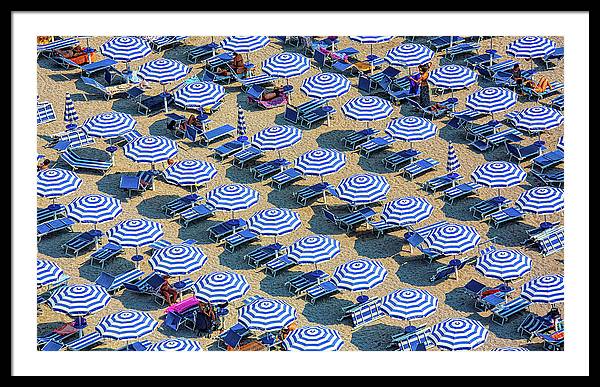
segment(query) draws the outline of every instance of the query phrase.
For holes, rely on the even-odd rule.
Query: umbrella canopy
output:
[[[151,344],[147,349],[147,351],[201,351],[203,350],[199,342],[191,339],[183,338],[170,338]]]
[[[188,83],[177,89],[173,94],[175,103],[180,105],[187,109],[201,109],[206,106],[211,106],[216,104],[225,96],[225,90],[223,86],[211,82],[199,81]]]
[[[300,264],[315,264],[332,259],[338,255],[341,250],[339,241],[330,237],[322,235],[311,235],[297,240],[288,247],[288,258]]]
[[[557,144],[557,149],[558,149],[564,152],[564,135],[560,137]]]
[[[530,351],[526,348],[522,347],[502,347],[500,348],[495,348],[490,351]]]
[[[198,186],[206,183],[216,176],[217,170],[213,164],[202,160],[182,160],[174,163],[165,169],[163,173],[165,180],[173,184],[177,184],[183,186]]]
[[[54,283],[59,280],[64,273],[62,269],[55,263],[49,260],[43,260],[37,259],[37,287],[47,285]]]
[[[196,298],[204,302],[212,304],[221,304],[231,302],[241,298],[251,288],[244,275],[229,271],[223,271],[221,272],[215,272],[199,277],[193,287]]]
[[[238,103],[238,113],[237,128],[237,132],[238,136],[245,136],[247,130],[244,111],[240,105]]]
[[[256,212],[247,221],[249,229],[263,235],[277,236],[289,233],[299,228],[302,222],[298,213],[289,209],[281,208],[269,208],[271,209],[261,210]]]
[[[53,310],[66,314],[73,317],[88,315],[102,309],[107,306],[111,298],[106,289],[98,285],[92,284],[75,284],[73,285],[66,285],[56,290],[48,300],[50,305]]]
[[[392,65],[398,66],[411,67],[420,65],[431,61],[434,55],[434,52],[424,45],[411,43],[407,43],[398,46],[388,51],[384,59]]]
[[[349,80],[341,74],[331,73],[321,73],[304,79],[300,88],[301,91],[305,93],[309,97],[323,99],[330,99],[338,97],[346,93],[350,90],[351,84]]]
[[[267,36],[229,36],[221,41],[221,47],[225,50],[233,51],[239,53],[246,53],[255,51],[266,46],[270,41]]]
[[[384,119],[390,116],[393,111],[393,106],[390,102],[379,97],[369,96],[362,96],[360,97],[356,97],[349,100],[342,106],[343,113],[347,116],[358,121],[372,121]]]
[[[480,273],[487,277],[494,278],[504,281],[514,280],[521,277],[530,271],[532,267],[532,259],[517,250],[497,249],[485,254],[478,256],[475,267]]]
[[[295,167],[306,175],[311,175],[322,176],[337,172],[346,165],[346,156],[344,153],[334,149],[318,148],[317,149],[306,152],[300,156],[295,161]]]
[[[81,129],[87,134],[94,137],[105,138],[112,138],[120,136],[134,129],[137,123],[130,114],[112,111],[111,111],[110,112],[102,113],[94,116],[88,119],[81,125]]]
[[[174,244],[155,251],[149,261],[151,268],[156,272],[170,276],[181,276],[190,274],[201,269],[207,260],[207,256],[202,251],[199,247],[185,244]]]
[[[400,289],[392,292],[382,298],[381,309],[390,316],[397,319],[411,320],[424,318],[430,315],[436,311],[438,304],[438,299],[425,290],[408,288],[406,289]]]
[[[483,164],[479,166],[472,172],[471,177],[476,183],[492,188],[500,188],[511,187],[524,181],[527,175],[525,171],[518,165],[510,162],[498,161],[491,161]]]
[[[435,86],[442,88],[455,90],[467,87],[477,82],[478,76],[476,72],[464,66],[449,64],[437,68],[431,71],[428,81]]]
[[[434,343],[440,348],[454,351],[457,350],[472,350],[484,344],[488,335],[488,331],[480,322],[466,318],[450,318],[436,324],[432,327],[430,336]]]
[[[434,137],[437,133],[437,126],[427,119],[420,117],[407,116],[405,117],[398,118],[389,122],[385,131],[387,134],[396,139],[409,142],[422,141]]]
[[[216,187],[206,193],[206,203],[211,205],[219,210],[230,211],[245,210],[259,202],[259,193],[250,187],[240,184],[228,184]]]
[[[161,224],[157,222],[145,219],[129,219],[119,223],[107,231],[107,236],[109,241],[120,245],[124,247],[138,247],[147,245],[152,243],[163,237],[164,233]]]
[[[344,343],[340,335],[336,330],[318,325],[320,326],[305,326],[292,330],[288,336],[281,342],[287,351],[337,351],[341,349]]]
[[[152,164],[165,161],[173,157],[177,154],[178,150],[177,144],[174,140],[161,136],[142,136],[132,140],[126,144],[123,148],[124,153],[126,157],[136,162],[147,162]]]
[[[141,65],[138,72],[140,77],[145,80],[151,82],[156,82],[164,84],[176,81],[186,76],[192,68],[176,60],[165,58],[160,58],[145,63]]]
[[[522,297],[532,302],[539,303],[559,303],[564,301],[564,290],[563,275],[556,274],[554,275],[547,275],[535,278],[522,285],[521,292],[521,297]]]
[[[555,187],[535,187],[520,194],[520,195],[515,204],[523,211],[537,214],[546,215],[558,212],[564,210],[564,203],[563,190]]]
[[[159,324],[148,313],[134,310],[124,310],[119,312],[103,317],[97,325],[96,329],[103,337],[118,340],[125,340],[136,339],[147,335],[153,332]]]
[[[103,194],[89,194],[75,199],[65,207],[67,216],[81,223],[91,223],[96,224],[106,222],[114,219],[122,213],[122,207],[119,199]]]
[[[524,129],[528,131],[537,131],[539,132],[560,126],[564,121],[564,116],[556,110],[552,108],[544,106],[534,106],[536,107],[527,108],[520,112],[515,118],[515,126],[520,129]]]
[[[446,170],[451,173],[456,172],[460,167],[460,163],[459,161],[453,145],[451,142],[449,142],[448,151]]]
[[[261,298],[253,302],[240,308],[238,312],[238,321],[247,328],[251,330],[263,330],[270,331],[283,329],[289,325],[297,319],[297,313],[295,308],[283,301],[267,298]]]
[[[436,228],[425,238],[425,242],[429,247],[432,250],[445,255],[460,254],[465,252],[477,246],[481,238],[477,231],[473,227],[464,225],[450,223]]]
[[[362,174],[356,174],[342,180],[341,180],[336,189],[338,197],[342,200],[346,201],[354,205],[366,204],[384,200],[390,189],[390,185],[385,177],[377,174],[364,173]]]
[[[73,172],[67,170],[56,168],[51,168],[37,172],[37,195],[41,197],[52,198],[63,196],[76,190],[80,187],[82,180]]]
[[[301,75],[310,69],[310,59],[298,53],[284,52],[271,56],[262,62],[262,71],[268,75],[276,77],[289,78]]]
[[[406,226],[414,224],[426,219],[430,216],[434,208],[432,204],[424,198],[411,196],[409,197],[402,197],[386,203],[383,207],[381,214],[381,218],[387,223],[397,224],[402,226]]]
[[[516,40],[507,45],[506,53],[517,58],[537,58],[544,57],[554,52],[556,45],[553,41],[544,37],[536,36],[527,36]]]
[[[66,93],[65,104],[64,117],[64,121],[68,123],[73,123],[79,120],[79,117],[75,109],[74,103],[71,97],[70,93]]]
[[[110,39],[100,46],[100,51],[104,56],[117,61],[124,61],[128,62],[134,60],[143,58],[152,52],[149,42],[147,40],[133,36],[121,36]]]
[[[387,42],[391,40],[395,36],[349,36],[350,40],[356,41],[363,44],[375,44]]]
[[[361,291],[371,289],[383,283],[387,275],[387,271],[383,265],[378,261],[362,258],[349,261],[338,266],[334,271],[330,279],[338,288],[353,291]]]
[[[286,125],[278,125],[266,128],[253,135],[251,139],[252,143],[262,150],[280,150],[292,146],[302,139],[302,131],[294,126]]]
[[[515,92],[501,87],[487,87],[478,90],[466,97],[466,107],[485,113],[491,113],[491,114],[508,109],[516,104],[518,95]]]

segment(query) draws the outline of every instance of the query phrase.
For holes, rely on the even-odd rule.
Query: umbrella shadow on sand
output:
[[[148,128],[148,133],[153,136],[163,136],[169,138],[173,138],[172,132],[167,128],[167,122],[170,120],[167,118],[163,119],[160,119],[153,122]]]
[[[247,245],[232,252],[225,250],[219,255],[219,264],[228,268],[232,270],[247,270],[252,268],[244,260],[244,255],[253,250],[259,247],[258,245],[253,243],[254,244]]]
[[[388,151],[385,151],[377,155],[372,156],[368,158],[366,157],[360,156],[358,161],[358,165],[365,171],[379,174],[388,174],[393,172],[385,167],[382,160],[386,157],[392,153]]]
[[[260,282],[260,289],[271,296],[276,297],[290,297],[292,293],[290,293],[285,285],[285,283],[297,275],[302,274],[299,272],[295,272],[285,271],[279,273],[274,277],[269,274],[265,274],[264,278]]]
[[[339,151],[348,151],[348,149],[344,147],[342,139],[347,136],[354,132],[351,130],[331,130],[333,131],[328,131],[321,134],[315,139],[319,147],[324,148],[331,149],[335,149]]]
[[[208,220],[201,220],[194,222],[190,223],[187,227],[179,227],[178,236],[181,240],[193,239],[197,241],[197,244],[210,244],[214,243],[209,237],[208,231],[205,231],[209,228],[221,222],[218,221]]]
[[[423,258],[419,256],[402,256],[398,255],[396,261],[399,261],[399,267],[395,274],[401,282],[409,284],[416,287],[429,287],[434,286],[437,284],[430,281],[431,276],[435,273],[436,266],[427,264],[429,263]]]
[[[164,309],[166,307],[160,305],[154,301],[154,296],[146,294],[139,294],[131,291],[125,290],[119,294],[112,297],[122,303],[124,309],[131,309],[141,311],[156,311]]]
[[[315,206],[310,206],[314,213],[308,222],[308,226],[310,231],[316,234],[331,235],[340,235],[344,233],[340,228],[326,220],[326,219],[322,212],[325,206],[321,205]]]
[[[354,249],[358,254],[360,256],[375,259],[393,257],[401,252],[403,244],[402,239],[396,236],[388,234],[378,238],[375,237],[369,232],[367,236],[355,239],[354,245]]]
[[[280,208],[297,209],[302,207],[294,198],[292,192],[292,187],[288,187],[281,190],[272,189],[268,194],[267,201],[276,207]]]
[[[169,218],[162,209],[161,206],[167,203],[178,198],[178,195],[156,195],[142,200],[136,207],[139,214],[142,216],[152,219],[167,219]]]
[[[234,183],[243,184],[251,184],[257,182],[254,179],[252,174],[248,168],[241,169],[235,166],[231,165],[226,170],[225,176]]]
[[[323,325],[335,325],[340,324],[339,318],[343,315],[342,308],[351,305],[352,301],[340,299],[334,296],[320,299],[313,304],[306,302],[304,308],[301,313],[311,323]]]
[[[391,341],[392,336],[398,332],[398,327],[380,323],[364,327],[357,331],[352,333],[351,343],[355,345],[359,350],[366,351],[381,351],[386,350]]]
[[[61,246],[65,243],[80,233],[76,232],[65,232],[61,231],[61,232],[56,233],[49,237],[43,237],[37,245],[37,249],[39,253],[55,258],[62,258],[66,260],[70,260],[74,258],[65,256],[64,250]],[[60,265],[60,261],[56,263]]]
[[[128,200],[127,193],[119,188],[120,184],[120,180],[123,173],[115,172],[117,173],[112,173],[106,174],[99,179],[96,184],[98,191],[105,194],[110,195],[121,200]]]
[[[462,221],[473,221],[474,218],[469,208],[473,205],[482,200],[476,197],[471,196],[460,200],[460,202],[453,204],[444,201],[444,204],[441,208],[441,210],[449,221],[455,220]]]
[[[527,230],[533,229],[533,227],[522,222],[516,221],[501,226],[497,229],[491,226],[486,234],[489,239],[496,238],[494,242],[498,245],[508,247],[515,247],[522,246],[522,242],[528,239]]]
[[[469,313],[474,313],[474,300],[468,295],[463,291],[462,287],[458,287],[453,289],[445,294],[445,304],[457,311]],[[448,279],[445,281],[455,281],[452,279]]]

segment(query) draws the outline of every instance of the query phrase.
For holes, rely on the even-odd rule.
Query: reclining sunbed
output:
[[[337,194],[334,186],[326,182],[322,182],[301,189],[293,194],[300,205],[306,206],[309,200],[317,199],[326,195],[331,195],[336,196]]]
[[[228,236],[223,239],[224,243],[224,248],[230,252],[234,252],[236,248],[250,243],[255,241],[259,239],[259,234],[256,233],[247,229],[245,229],[233,234]]]
[[[144,276],[144,272],[136,268],[132,269],[114,276],[105,272],[101,272],[99,276],[96,278],[95,283],[96,284],[103,287],[111,294],[113,294],[119,290],[123,288],[125,283],[132,283],[138,280]]]
[[[268,261],[276,256],[285,253],[286,247],[279,243],[273,243],[268,245],[257,248],[248,253],[244,256],[244,260],[246,260],[250,266],[255,267],[255,268],[261,266],[264,262]]]
[[[179,213],[179,222],[185,229],[192,221],[203,220],[213,216],[215,212],[215,208],[211,205],[207,203],[202,204],[198,204],[188,209],[184,210]]]
[[[253,174],[254,178],[261,181],[266,178],[274,174],[285,171],[283,170],[291,164],[287,159],[278,158],[278,159],[268,161],[255,166],[250,169]]]
[[[77,222],[67,217],[61,218],[53,220],[37,225],[37,231],[38,243],[42,237],[55,233],[59,231],[64,230],[72,231],[72,226]]]
[[[297,295],[301,294],[305,290],[313,286],[329,279],[329,275],[321,270],[313,270],[313,271],[301,274],[291,279],[285,283],[291,293]]]
[[[528,309],[531,304],[531,302],[521,297],[516,297],[516,298],[501,304],[492,309],[491,320],[496,323],[502,325],[511,317],[524,311]]]
[[[60,159],[69,165],[74,171],[78,169],[85,169],[90,170],[99,171],[104,175],[112,166],[112,160],[103,161],[92,159],[84,158],[78,155],[71,149],[67,149],[59,155]]]

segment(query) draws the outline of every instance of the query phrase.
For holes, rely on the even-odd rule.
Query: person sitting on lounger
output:
[[[72,48],[60,48],[55,50],[56,53],[68,59],[74,58],[85,54],[82,47],[78,45]]]
[[[292,322],[291,324],[281,330],[279,335],[278,336],[278,341],[283,341],[293,330],[297,329],[298,326],[296,322]]]
[[[37,169],[38,171],[45,170],[50,168],[50,161],[49,159],[45,159],[41,162],[43,163],[38,164]]]
[[[241,54],[233,52],[233,60],[229,64],[232,70],[237,74],[244,74],[246,71],[243,58]],[[226,69],[220,68],[222,67],[217,67],[216,71],[217,75],[226,76],[230,75],[230,72]]]
[[[267,101],[272,100],[278,97],[282,97],[284,94],[281,87],[276,87],[271,91],[269,92],[265,91],[262,95],[262,100]]]
[[[160,292],[163,296],[169,305],[171,305],[176,302],[178,295],[177,291],[171,287],[171,286],[168,281],[170,277],[166,275],[164,276],[163,277],[164,281],[160,288]]]
[[[518,63],[517,64],[516,63],[511,71],[511,77],[515,82],[517,90],[520,94],[522,87],[522,86],[524,79],[522,76],[520,67]]]
[[[549,81],[546,77],[542,76],[541,76],[539,82],[538,80],[537,84],[532,80],[527,80],[523,82],[523,86],[526,87],[533,89],[535,92],[540,93],[544,92],[548,88],[552,89]]]

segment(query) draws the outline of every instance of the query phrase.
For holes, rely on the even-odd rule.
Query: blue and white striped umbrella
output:
[[[74,172],[57,168],[51,168],[37,172],[37,195],[41,197],[54,198],[62,196],[77,190],[81,186],[82,180]]]
[[[103,337],[118,340],[128,340],[140,338],[153,332],[158,327],[158,322],[147,313],[135,310],[124,310],[103,317],[97,325],[96,329]]]
[[[245,114],[244,111],[240,105],[238,103],[238,113],[237,128],[237,132],[238,136],[245,136],[247,129],[245,118]]]
[[[283,53],[276,54],[263,61],[262,66],[262,71],[268,75],[276,77],[289,78],[301,75],[310,69],[310,59],[298,53],[282,52]]]
[[[564,116],[558,111],[552,108],[545,106],[535,106],[523,110],[516,116],[514,121],[517,128],[529,131],[535,131],[539,132],[560,126],[564,121]]]
[[[508,109],[516,104],[518,97],[516,93],[508,89],[500,87],[485,87],[469,95],[466,99],[466,107],[485,113],[491,114]]]
[[[356,41],[363,44],[375,44],[387,42],[391,40],[394,36],[349,36],[350,40]]]
[[[435,229],[425,238],[425,242],[429,247],[432,250],[445,255],[461,254],[477,246],[481,238],[477,231],[473,227],[464,225],[450,223]]]
[[[476,262],[475,268],[486,277],[495,278],[504,281],[514,280],[521,277],[530,271],[532,267],[532,262],[531,258],[516,250],[502,249],[498,249],[479,256]]]
[[[203,351],[201,345],[198,341],[186,338],[170,338],[151,344],[147,349],[147,351],[170,351],[168,352],[177,351]]]
[[[527,176],[526,172],[518,165],[510,162],[500,161],[490,161],[479,166],[472,172],[471,177],[476,183],[492,188],[501,188],[514,186],[522,182]]]
[[[507,45],[506,53],[517,58],[537,58],[544,57],[554,52],[556,45],[553,41],[547,38],[538,36],[527,36],[516,40]]]
[[[93,284],[75,284],[73,285],[67,285],[60,288],[52,294],[48,301],[53,310],[66,314],[73,317],[81,316],[85,316],[100,310],[107,306],[111,298],[109,294],[105,288],[101,286]]]
[[[422,141],[434,137],[437,133],[437,126],[432,122],[426,118],[410,116],[406,116],[395,119],[389,122],[385,131],[387,134],[396,139],[409,142]]]
[[[170,276],[181,276],[190,274],[201,269],[206,262],[208,258],[199,247],[186,244],[174,244],[155,251],[149,261],[151,268],[158,273]]]
[[[399,289],[388,294],[382,298],[381,309],[393,318],[407,320],[411,320],[424,318],[432,314],[436,311],[438,304],[438,299],[426,290],[407,288],[405,289]]]
[[[288,247],[288,258],[300,264],[315,264],[335,258],[341,251],[340,242],[337,240],[328,236],[322,235],[310,235],[297,240]]]
[[[432,70],[428,79],[431,84],[440,88],[456,90],[467,87],[477,82],[478,76],[476,72],[466,67],[453,64],[445,65]]]
[[[432,214],[434,208],[432,204],[424,198],[420,197],[408,196],[410,197],[404,197],[388,202],[384,205],[381,214],[381,218],[387,223],[391,223],[406,226],[414,224],[426,219]]]
[[[176,81],[186,76],[190,72],[191,68],[184,64],[176,60],[165,58],[160,58],[145,63],[141,65],[138,71],[139,76],[143,79],[150,82],[156,82],[164,84]]]
[[[271,209],[261,210],[256,212],[248,219],[247,223],[249,229],[262,235],[275,236],[283,235],[292,232],[300,227],[302,222],[298,213],[292,210],[284,208],[269,208]]]
[[[255,51],[266,46],[270,41],[267,36],[229,36],[222,40],[220,44],[223,49],[239,53],[247,53]]]
[[[390,102],[379,97],[371,96],[359,96],[361,97],[356,97],[349,100],[342,106],[343,113],[347,116],[358,121],[372,121],[384,119],[390,116],[393,111],[393,106]]]
[[[545,186],[547,187],[535,187],[521,193],[515,204],[523,211],[543,215],[552,214],[564,210],[564,203],[563,190],[559,188]]]
[[[286,351],[337,351],[341,349],[344,343],[340,335],[336,330],[326,327],[318,325],[313,326],[305,326],[292,330],[282,343]]]
[[[331,280],[338,288],[353,291],[362,291],[371,289],[383,283],[387,275],[387,271],[381,262],[374,260],[363,258],[359,258],[343,263],[336,268],[331,276]]]
[[[178,150],[177,144],[174,140],[161,136],[141,136],[130,141],[123,147],[124,155],[128,158],[136,162],[147,162],[152,164],[165,161],[173,157],[177,154]]]
[[[377,174],[364,173],[362,174],[356,174],[342,180],[341,180],[336,189],[338,197],[342,200],[346,201],[354,205],[366,204],[384,200],[390,189],[390,185],[385,177]]]
[[[88,119],[81,125],[81,129],[87,134],[94,137],[105,138],[112,138],[117,137],[134,129],[137,123],[130,114],[112,111],[103,113],[94,116]]]
[[[242,184],[228,184],[216,187],[206,193],[206,202],[219,210],[230,211],[245,210],[259,202],[259,193],[253,189]]]
[[[161,223],[145,219],[129,219],[119,223],[107,231],[107,236],[109,241],[120,245],[124,247],[134,247],[136,248],[150,244],[163,237],[164,233]]]
[[[557,149],[558,149],[564,152],[564,135],[560,137],[557,144]]]
[[[457,171],[460,167],[460,163],[459,161],[453,145],[452,142],[449,142],[448,151],[446,170],[451,173]]]
[[[334,149],[318,148],[304,153],[295,160],[295,167],[306,175],[322,176],[337,172],[346,165],[346,156],[344,153]]]
[[[466,318],[450,318],[432,326],[430,337],[437,347],[453,351],[458,350],[472,350],[484,344],[488,336],[488,330],[478,321]]]
[[[556,274],[554,275],[547,275],[535,278],[522,285],[521,292],[521,297],[522,297],[532,302],[539,303],[559,303],[564,301],[564,290],[563,275]]]
[[[271,331],[280,330],[288,326],[297,319],[297,312],[295,308],[283,301],[269,298],[261,298],[253,302],[240,308],[238,312],[238,321],[247,328],[251,330],[256,330]]]
[[[241,298],[246,294],[250,287],[246,279],[243,275],[229,271],[215,272],[201,276],[196,282],[193,287],[196,298],[202,301],[215,305],[231,302]]]
[[[177,184],[183,186],[198,186],[206,183],[216,176],[217,170],[213,164],[209,162],[201,160],[182,160],[174,163],[165,169],[163,173],[165,180],[173,184]]]
[[[82,223],[91,223],[96,224],[106,222],[114,219],[122,213],[122,207],[119,199],[103,194],[89,194],[75,199],[66,206],[66,213],[68,217]]]
[[[302,139],[302,131],[294,126],[288,125],[278,125],[266,128],[253,135],[251,139],[252,143],[262,150],[280,150],[292,146]]]
[[[43,260],[37,259],[37,287],[51,284],[57,282],[64,273],[62,269],[55,263],[49,260]]]
[[[398,66],[411,67],[420,65],[431,61],[434,55],[433,51],[424,45],[412,43],[407,43],[398,46],[388,51],[384,59],[392,65]]]
[[[151,53],[152,50],[148,41],[139,37],[131,36],[121,36],[110,39],[100,46],[100,51],[104,56],[117,61],[124,61],[128,62],[133,60],[140,59]]]
[[[530,351],[526,348],[524,347],[502,347],[500,348],[495,348],[490,351]]]
[[[330,99],[338,97],[346,93],[350,90],[351,84],[349,80],[341,74],[331,73],[321,73],[304,79],[301,85],[300,90],[310,97],[321,99]]]
[[[202,109],[203,107],[215,105],[225,96],[225,90],[223,86],[211,82],[199,81],[188,83],[177,89],[173,94],[174,102],[180,105],[187,109]]]
[[[64,121],[68,123],[73,123],[79,120],[79,117],[75,109],[74,103],[71,97],[70,93],[66,93],[65,105],[64,116]]]

